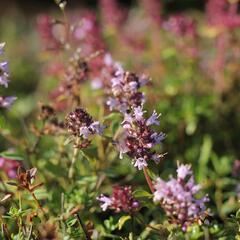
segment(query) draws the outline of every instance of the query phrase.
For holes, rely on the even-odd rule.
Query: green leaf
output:
[[[24,158],[23,157],[18,154],[20,153],[6,152],[1,152],[0,155],[0,157],[2,157],[6,158],[10,160],[14,160],[23,161]]]
[[[236,214],[236,218],[240,219],[240,209],[239,209]]]
[[[118,113],[112,113],[104,117],[104,121],[109,120],[115,120],[115,119],[120,117],[121,115]]]
[[[207,170],[207,166],[210,156],[212,148],[212,140],[210,136],[209,135],[205,135],[204,137],[202,146],[200,151],[199,164],[198,180],[201,181],[206,177],[208,171]]]
[[[144,197],[151,198],[152,196],[153,195],[148,192],[144,190],[137,190],[133,192],[134,197],[139,198]]]
[[[128,216],[123,216],[119,219],[118,224],[118,229],[121,230],[126,221],[127,221],[132,218],[130,217],[132,216],[126,215]]]
[[[70,143],[74,141],[74,137],[72,136],[68,137],[64,142],[64,145],[68,145]]]

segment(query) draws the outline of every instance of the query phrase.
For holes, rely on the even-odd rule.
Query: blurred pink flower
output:
[[[21,165],[21,163],[19,161],[5,158],[4,157],[0,157],[0,170],[1,170],[10,178],[15,178],[17,174],[17,170]]]
[[[99,4],[101,12],[101,14],[104,26],[105,25],[111,25],[115,27],[119,27],[123,25],[127,18],[128,12],[126,8],[121,7],[117,0],[99,0]]]
[[[162,0],[140,0],[140,4],[147,13],[151,19],[153,23],[154,23],[159,26],[160,26],[162,20],[161,16],[162,6]]]
[[[210,25],[219,26],[217,27],[235,28],[240,26],[240,16],[237,11],[238,6],[238,2],[233,3],[229,3],[231,2],[227,0],[209,0],[206,6],[206,10],[208,19]]]

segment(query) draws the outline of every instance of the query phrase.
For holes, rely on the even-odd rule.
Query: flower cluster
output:
[[[120,65],[115,73],[115,75],[111,80],[112,85],[111,88],[111,93],[112,97],[111,97],[107,100],[107,104],[112,112],[113,109],[121,112],[124,113],[132,107],[136,107],[140,106],[144,103],[145,99],[144,94],[138,90],[140,87],[145,85],[149,80],[145,75],[139,76],[133,73],[127,72],[126,73]]]
[[[11,178],[15,178],[17,174],[17,168],[18,170],[19,166],[21,166],[20,162],[16,160],[10,159],[4,157],[0,157],[0,169],[4,171],[10,179]]]
[[[115,73],[121,66],[119,62],[114,61],[111,55],[112,54],[106,53],[102,55],[104,56],[100,56],[94,59],[94,61],[91,61],[90,64],[91,68],[91,72],[90,73],[93,78],[91,84],[93,89],[98,89],[103,87],[105,89],[109,89],[109,88],[111,84],[110,79],[112,79],[113,78]]]
[[[77,24],[73,25],[74,24],[71,25],[72,33],[72,39],[76,45],[81,46],[82,53],[84,56],[88,56],[88,55],[105,48],[105,44],[101,35],[99,24],[98,24],[96,15],[92,12],[88,11],[81,14],[83,15],[79,20]]]
[[[9,79],[9,75],[8,62],[4,61],[5,62],[0,62],[0,85],[1,85],[7,88],[8,87]],[[16,99],[16,97],[12,96],[0,96],[0,108],[9,108]],[[0,43],[0,55],[4,54],[3,53],[3,51],[5,44],[5,43]]]
[[[91,142],[89,139],[90,135],[99,134],[100,136],[103,132],[104,128],[103,124],[102,126],[98,121],[93,121],[92,117],[83,109],[81,108],[76,108],[74,111],[69,113],[66,118],[66,126],[68,130],[68,132],[76,137],[81,138],[82,142],[77,147],[83,148],[87,147],[90,143]]]
[[[199,220],[206,215],[206,209],[205,204],[208,200],[207,196],[200,198],[196,198],[195,195],[200,191],[200,185],[196,185],[193,176],[190,165],[182,165],[184,164],[178,166],[177,173],[177,179],[171,177],[169,181],[165,181],[160,178],[157,179],[154,186],[156,191],[154,193],[154,202],[160,202],[162,207],[166,213],[172,223],[180,224],[182,228],[185,231],[189,225]]]
[[[111,196],[109,197],[102,195],[101,196],[97,198],[101,203],[101,207],[103,211],[106,211],[108,209],[112,209],[118,212],[122,211],[130,213],[138,210],[140,206],[139,201],[134,198],[133,195],[132,187],[130,186],[117,186],[113,187],[113,192]]]
[[[238,13],[238,1],[234,1],[218,0],[209,0],[206,7],[208,19],[209,23],[214,26],[221,27],[226,27],[226,29],[232,28],[232,29],[236,28],[240,26],[240,16]]]
[[[165,134],[161,132],[158,133],[151,129],[151,125],[158,125],[160,124],[158,120],[159,116],[155,110],[149,119],[145,119],[143,115],[144,115],[145,111],[143,111],[142,107],[133,108],[133,113],[126,113],[123,120],[122,125],[125,131],[125,135],[123,140],[119,143],[120,157],[122,157],[122,154],[125,153],[133,159],[133,163],[135,167],[136,167],[140,170],[148,166],[148,161],[153,160],[158,164],[163,155],[158,153],[153,149],[156,145],[160,144],[165,137]]]
[[[60,49],[61,47],[62,49],[62,43],[60,39],[58,39],[56,34],[54,34],[54,27],[58,26],[57,25],[56,21],[49,16],[44,14],[45,15],[39,15],[37,19],[37,29],[42,41],[43,41],[44,47],[48,50],[53,50],[55,51]],[[58,24],[60,24],[59,22]]]

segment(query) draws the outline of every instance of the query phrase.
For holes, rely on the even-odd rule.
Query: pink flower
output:
[[[153,147],[161,143],[165,137],[165,134],[161,132],[155,132],[152,128],[151,130],[151,125],[157,125],[160,123],[156,119],[159,115],[154,111],[151,117],[147,119],[144,118],[144,113],[147,111],[144,111],[142,106],[138,106],[140,107],[132,108],[132,112],[128,113],[125,113],[124,118],[122,125],[124,132],[123,136],[119,144],[120,156],[127,154],[132,160],[132,164],[140,170],[148,166],[148,161],[152,160],[156,163],[160,163],[160,159],[164,156],[161,154],[157,154]]]
[[[157,179],[154,186],[155,189],[153,201],[156,202],[160,202],[161,206],[164,210],[169,218],[169,221],[180,225],[185,232],[188,226],[200,219],[201,217],[206,215],[206,209],[205,204],[208,200],[207,196],[200,198],[196,198],[195,195],[200,191],[200,186],[195,184],[190,165],[179,165],[177,171],[177,179],[171,177],[169,181],[165,181],[160,178]]]
[[[121,211],[130,213],[138,210],[140,205],[138,201],[133,197],[133,193],[132,188],[131,186],[117,186],[113,187],[113,192],[111,196],[109,197],[103,195],[99,195],[101,196],[97,198],[101,203],[101,205],[100,205],[103,211],[107,211],[105,210],[110,209],[117,211],[115,212],[119,212]]]
[[[0,169],[4,172],[6,173],[9,178],[15,178],[17,174],[17,170],[21,165],[21,163],[19,161],[5,158],[4,157],[0,157]]]

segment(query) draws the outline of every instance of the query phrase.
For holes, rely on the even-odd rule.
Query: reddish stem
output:
[[[148,168],[146,167],[144,167],[143,170],[145,178],[152,193],[156,192],[154,191],[154,187],[152,182],[148,173]]]
[[[45,212],[38,200],[35,194],[33,193],[35,192],[30,191],[30,193],[34,199],[38,207],[41,211],[43,214],[44,218],[46,218]]]

